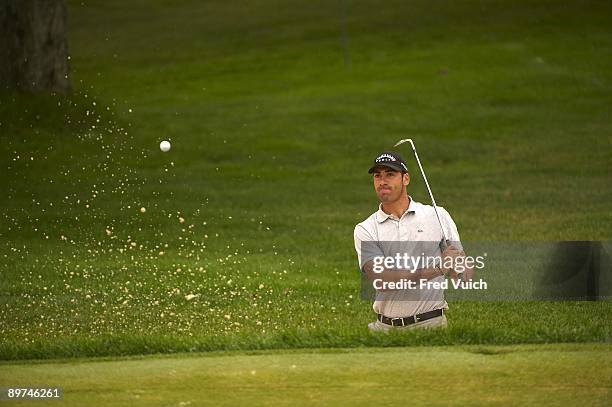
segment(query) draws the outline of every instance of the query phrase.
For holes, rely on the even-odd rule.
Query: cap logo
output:
[[[397,161],[395,157],[389,154],[381,154],[380,156],[376,158],[375,162],[384,162],[393,161],[393,162]]]

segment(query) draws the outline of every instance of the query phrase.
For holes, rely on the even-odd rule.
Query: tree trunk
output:
[[[69,73],[68,46],[66,28],[67,8],[64,0],[0,0],[0,87],[7,89],[18,89],[36,93],[48,91],[65,94],[72,88]]]

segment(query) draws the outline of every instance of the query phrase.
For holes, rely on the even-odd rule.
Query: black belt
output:
[[[408,317],[390,318],[385,316],[381,314],[377,314],[378,316],[378,321],[391,326],[405,326],[413,324],[417,322],[428,320],[433,318],[438,317],[443,315],[443,309],[438,309]]]

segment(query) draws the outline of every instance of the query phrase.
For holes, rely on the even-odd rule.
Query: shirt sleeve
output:
[[[358,224],[354,230],[354,237],[355,249],[357,253],[359,268],[362,272],[364,265],[378,256],[384,256],[384,254],[377,241],[376,241],[362,224]]]
[[[459,233],[456,225],[448,211],[442,207],[438,207],[440,214],[441,219],[446,236],[450,241],[452,245],[456,247],[460,250],[463,250],[463,247],[461,243]]]

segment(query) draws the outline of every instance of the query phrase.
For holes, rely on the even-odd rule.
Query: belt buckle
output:
[[[405,326],[404,319],[402,318],[392,318],[391,321],[391,325],[393,326],[403,326],[401,327]],[[401,321],[401,325],[395,325],[394,322],[395,321],[396,321],[399,320]]]

